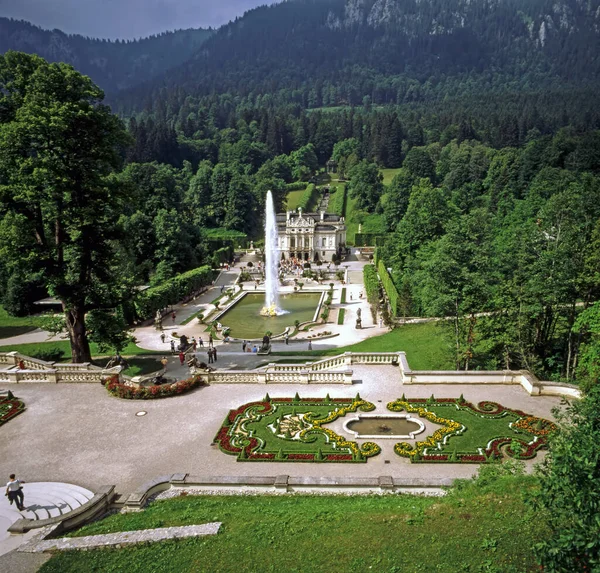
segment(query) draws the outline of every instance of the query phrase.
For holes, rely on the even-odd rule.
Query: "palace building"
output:
[[[324,212],[303,214],[301,208],[297,211],[288,211],[282,214],[277,214],[278,242],[278,248],[284,259],[295,258],[307,261],[331,261],[334,254],[340,255],[346,246],[346,229],[344,217]]]

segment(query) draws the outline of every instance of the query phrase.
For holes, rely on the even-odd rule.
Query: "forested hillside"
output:
[[[13,50],[40,55],[49,61],[70,63],[80,72],[89,76],[107,92],[114,92],[120,89],[128,88],[149,80],[163,72],[186,61],[201,45],[212,34],[212,30],[192,29],[166,33],[138,40],[126,41],[114,41],[94,39],[76,35],[68,35],[58,30],[48,31],[23,21],[0,18],[0,53]]]
[[[163,89],[178,91],[180,103],[187,96],[199,96],[215,93],[230,93],[253,105],[268,95],[269,101],[277,103],[296,103],[305,108],[341,105],[360,105],[367,96],[373,104],[398,104],[448,97],[521,90],[552,89],[593,84],[599,79],[600,65],[600,2],[596,0],[426,0],[294,0],[249,11],[245,16],[219,29],[190,61],[165,76],[164,81],[148,86],[124,99],[123,110],[139,109],[140,103],[149,108]]]

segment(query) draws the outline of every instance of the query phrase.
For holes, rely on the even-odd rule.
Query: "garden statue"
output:
[[[362,325],[361,314],[361,310],[359,307],[357,310],[356,329],[361,329]]]
[[[155,326],[156,330],[163,330],[162,323],[162,314],[160,310],[160,309],[156,311],[155,320]]]

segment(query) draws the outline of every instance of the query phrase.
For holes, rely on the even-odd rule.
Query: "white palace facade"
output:
[[[331,261],[335,254],[341,254],[346,245],[346,229],[344,217],[323,212],[317,213],[303,213],[301,209],[297,211],[288,211],[282,214],[277,214],[278,242],[278,248],[284,259],[294,258],[307,261]]]

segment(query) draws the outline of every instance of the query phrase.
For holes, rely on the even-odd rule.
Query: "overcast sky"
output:
[[[242,14],[248,9],[261,5],[273,3],[277,0],[0,0],[0,16],[26,20],[45,28],[52,29],[57,28],[69,33],[75,33],[93,37],[120,38],[135,38],[170,30],[184,28],[217,27]]]

